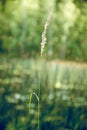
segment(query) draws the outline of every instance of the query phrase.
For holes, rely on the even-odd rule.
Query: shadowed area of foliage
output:
[[[42,61],[43,63],[41,69],[41,101],[40,105],[41,109],[41,120],[40,118],[42,130],[44,129],[47,130],[54,129],[54,130],[58,129],[62,129],[66,130],[73,129],[80,130],[87,129],[86,121],[87,113],[87,99],[86,101],[87,96],[86,91],[87,93],[87,67],[85,64],[81,65],[76,63],[69,63],[56,61],[56,62],[52,61],[48,62],[44,61]],[[6,130],[10,129],[15,130],[28,130],[37,129],[37,100],[34,96],[33,98],[30,107],[30,115],[29,112],[29,102],[30,92],[34,92],[38,95],[38,81],[39,77],[40,65],[41,61],[39,60],[26,60],[20,59],[9,60],[9,62],[8,62],[4,59],[1,64],[0,67],[0,105],[0,127],[6,127]]]

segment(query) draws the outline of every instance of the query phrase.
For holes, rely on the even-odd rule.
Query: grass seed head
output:
[[[42,35],[41,48],[41,53],[40,51],[41,55],[41,57],[44,51],[44,48],[47,40],[46,35],[48,27],[49,26],[52,14],[52,13],[51,11],[48,17],[44,26],[44,31],[43,29]]]

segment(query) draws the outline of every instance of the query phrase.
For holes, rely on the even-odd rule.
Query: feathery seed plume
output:
[[[48,17],[44,26],[44,29],[42,35],[41,48],[41,53],[40,51],[41,55],[42,56],[46,42],[47,38],[46,40],[46,35],[48,27],[49,26],[52,14],[52,13],[51,11]]]

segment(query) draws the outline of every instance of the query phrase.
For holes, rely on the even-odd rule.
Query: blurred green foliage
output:
[[[51,0],[50,2],[47,0],[0,0],[0,130],[37,130],[38,126],[37,119],[38,121],[38,105],[37,101],[34,96],[30,105],[30,114],[29,111],[29,100],[31,92],[33,92],[39,95],[38,92],[39,79],[40,77],[41,95],[41,103],[40,101],[41,115],[40,119],[41,125],[41,130],[87,130],[87,93],[87,66],[85,62],[80,64],[69,62],[70,63],[63,62],[59,62],[55,59],[71,60],[80,61],[87,61],[87,0]],[[45,48],[45,52],[43,56],[47,60],[40,60],[40,48],[41,36],[43,31],[43,27],[48,16],[50,11],[53,11],[51,22],[47,34],[47,43]],[[48,59],[54,59],[51,61]],[[39,78],[39,72],[41,75]]]
[[[46,0],[36,0],[38,1],[30,0],[13,0],[2,0],[0,3],[0,52],[8,52],[10,56],[24,56],[26,57],[31,56],[35,57],[39,55],[40,49],[41,36],[43,29],[43,27],[50,10],[52,10],[53,14],[50,27],[49,28],[47,38],[48,38],[47,45],[46,53],[47,57],[64,59],[80,61],[87,61],[87,25],[86,27],[87,21],[87,5],[86,1],[80,0],[75,1],[71,0],[51,0],[50,3]]]
[[[41,60],[31,60],[15,59],[13,60],[9,60],[9,63],[5,60],[3,60],[1,65],[0,66],[0,128],[4,130],[3,127],[6,127],[6,130],[30,130],[37,129],[37,118],[38,120],[37,112],[38,114],[37,107],[37,101],[35,97],[33,97],[30,107],[30,114],[29,111],[29,102],[30,92],[34,92],[38,95],[39,70],[41,73],[41,84],[40,82],[41,90],[41,101],[40,105],[41,109],[41,115],[40,119],[41,123],[41,130],[51,130],[49,129],[58,130],[56,129],[63,130],[85,130],[87,129],[86,120],[87,122],[86,116],[87,118],[87,99],[86,101],[87,96],[86,91],[87,93],[87,69],[86,65],[81,66],[80,64],[76,64],[56,62],[53,61],[51,62],[42,61],[41,71],[40,68]]]

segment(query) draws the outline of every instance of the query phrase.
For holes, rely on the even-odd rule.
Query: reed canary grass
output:
[[[33,94],[36,98],[38,102],[38,130],[40,130],[40,102],[41,96],[40,98],[41,94],[40,95],[41,91],[40,87],[41,79],[41,67],[40,65],[39,78],[39,87],[37,88],[39,88],[38,92],[38,96],[35,92],[33,92],[30,94],[29,107],[29,113],[30,111],[30,107],[32,100],[32,99]],[[41,55],[41,62],[42,60],[42,53],[43,55],[45,45],[47,40],[46,37],[48,26],[49,26],[52,14],[52,13],[51,11],[48,17],[44,26],[44,31],[43,29],[42,35],[41,48],[41,53],[40,51]],[[41,63],[41,65],[42,65],[42,64]]]
[[[48,17],[44,26],[44,31],[43,29],[42,35],[41,48],[40,55],[41,53],[41,62],[42,60],[42,53],[43,55],[45,45],[47,40],[46,37],[48,26],[49,26],[52,14],[52,13],[51,11]],[[41,80],[41,68],[42,62],[40,66],[39,77],[39,85],[38,98],[39,96],[38,105],[38,130],[40,130],[40,111],[41,113],[40,109],[40,105],[41,101],[40,103],[41,99],[41,90],[40,86]]]
[[[40,51],[41,55],[41,57],[44,51],[44,48],[47,41],[46,35],[47,33],[48,26],[49,26],[52,14],[52,13],[51,11],[48,17],[44,26],[44,31],[43,29],[42,35],[41,48],[41,53]]]

